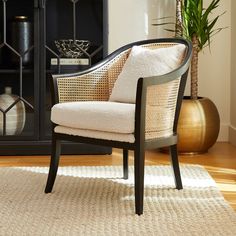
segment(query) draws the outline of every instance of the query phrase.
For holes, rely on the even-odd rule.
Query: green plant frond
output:
[[[210,15],[219,5],[220,0],[212,0],[208,7],[204,8],[203,5],[203,0],[184,0],[184,4],[182,6],[183,29],[183,36],[188,39],[191,39],[193,35],[196,35],[198,39],[199,45],[199,50],[200,50],[207,44],[209,47],[210,43],[210,39],[213,34],[218,32],[220,31],[213,31],[214,26],[215,28],[216,23],[221,15],[222,15],[226,12],[224,12],[220,15],[216,16],[214,19],[210,20],[209,17]]]
[[[215,29],[212,31],[211,32],[211,37],[215,36],[215,35],[224,29],[227,29],[229,27],[222,27]]]
[[[224,15],[226,12],[225,10],[224,12],[219,15],[220,16]]]
[[[215,29],[210,32],[210,37],[211,39],[222,30],[227,28],[229,27],[222,27]],[[209,51],[210,49],[211,41],[213,40],[207,40],[206,43],[205,42],[202,46],[202,49],[206,47],[209,47]]]
[[[199,45],[199,51],[203,49],[206,45],[210,47],[211,37],[225,28],[220,28],[213,30],[220,16],[226,13],[224,12],[217,16],[212,19],[209,19],[211,14],[219,5],[220,0],[212,0],[209,5],[205,9],[203,6],[203,0],[182,0],[182,25],[181,25],[183,32],[183,37],[191,41],[194,34],[195,36],[196,34]],[[168,17],[162,17],[157,19],[157,23],[151,24],[156,26],[177,25],[169,19],[176,19],[176,17],[166,16]],[[176,34],[176,29],[171,29],[172,27],[163,29],[170,32],[175,32]]]
[[[199,0],[197,4],[198,7],[198,11],[199,13],[203,11],[203,0]]]
[[[218,7],[219,0],[213,0],[209,6],[205,9],[206,10],[202,12],[203,14],[202,13],[202,18],[205,22],[208,18],[210,13],[212,13],[213,10]]]
[[[213,28],[215,25],[220,16],[219,14],[218,16],[211,21],[210,20],[209,25],[207,29],[205,30],[207,30],[206,35],[208,36],[207,41],[209,41],[208,44],[210,47],[210,43],[209,38],[220,32],[222,29],[225,29],[225,27],[218,28],[213,30]],[[206,39],[205,41],[202,43],[206,43]]]
[[[209,23],[208,29],[211,30],[213,28],[217,21],[219,17],[218,15],[216,18]]]
[[[203,10],[203,0],[200,0],[195,2],[196,4],[196,9],[197,7],[196,12],[198,14],[197,18],[198,16],[198,19],[201,19],[202,14]]]
[[[206,37],[202,39],[202,43],[203,45],[208,41],[209,46],[210,44],[210,38],[212,34],[212,30],[215,24],[218,19],[218,17],[216,17],[208,26],[205,31],[205,33]]]

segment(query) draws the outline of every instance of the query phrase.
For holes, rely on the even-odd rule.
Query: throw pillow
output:
[[[181,44],[173,46],[162,48],[152,49],[148,49],[141,46],[134,46],[131,51],[131,52],[124,65],[122,70],[117,79],[112,90],[109,100],[111,101],[129,103],[135,103],[136,98],[136,94],[137,82],[140,77],[147,77],[160,75],[165,74],[177,68],[182,62],[183,54],[185,50],[185,46]]]

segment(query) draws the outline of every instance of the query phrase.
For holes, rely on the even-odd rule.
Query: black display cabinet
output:
[[[48,79],[50,73],[63,73],[76,71],[85,69],[98,62],[106,56],[107,52],[107,0],[0,0],[0,116],[0,155],[31,155],[46,154],[50,153],[51,137],[51,128],[50,115],[51,103]],[[78,58],[86,62],[76,68],[73,65],[65,67],[62,61],[65,56],[59,51],[55,44],[55,40],[61,39],[70,39],[74,42],[77,40],[88,40],[90,44],[87,52],[79,46],[79,51],[83,52]],[[62,146],[62,153],[69,154],[108,154],[112,151],[110,148],[81,144],[64,142]]]

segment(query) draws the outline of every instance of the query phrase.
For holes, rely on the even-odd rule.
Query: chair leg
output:
[[[128,150],[127,149],[123,149],[123,177],[124,179],[128,179]]]
[[[177,146],[176,144],[171,146],[170,147],[170,152],[172,164],[173,172],[174,172],[175,182],[176,187],[178,190],[183,189],[181,177],[180,171],[178,157]]]
[[[135,191],[135,213],[139,215],[143,214],[143,207],[144,189],[144,164],[145,154],[144,149],[142,144],[141,147],[137,147],[134,152],[134,163],[135,185],[134,183]]]
[[[56,178],[59,162],[61,147],[60,140],[57,140],[53,134],[52,141],[52,151],[51,156],[50,167],[47,182],[45,190],[45,193],[49,193],[51,192]]]

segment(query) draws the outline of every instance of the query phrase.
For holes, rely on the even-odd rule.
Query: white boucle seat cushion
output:
[[[105,102],[90,101],[86,102],[76,102],[60,103],[53,106],[51,112],[51,118],[52,122],[61,126],[66,127],[86,130],[90,130],[107,132],[127,134],[131,134],[134,133],[135,109],[135,104],[131,104],[114,102]]]

